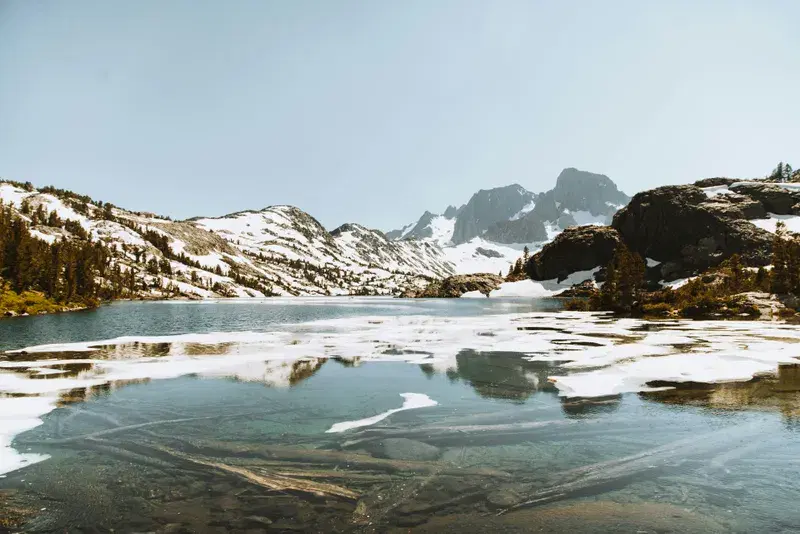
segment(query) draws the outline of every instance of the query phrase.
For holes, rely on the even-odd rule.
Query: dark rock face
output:
[[[562,212],[556,204],[554,193],[552,190],[541,194],[536,198],[536,203],[532,211],[532,216],[536,216],[540,221],[555,221],[561,216]]]
[[[443,214],[444,217],[450,219],[457,217],[460,211],[460,209],[452,205],[447,207],[447,208]]]
[[[437,216],[429,211],[426,211],[411,230],[405,237],[408,238],[427,238],[432,236],[431,222]]]
[[[735,178],[717,177],[712,177],[698,180],[692,185],[702,188],[711,187],[724,185],[729,186],[735,183],[743,181],[740,179]]]
[[[735,218],[743,210],[735,208],[737,203],[718,199],[709,199],[701,189],[691,185],[662,187],[637,194],[629,204],[615,215],[612,225],[619,233],[623,241],[634,251],[645,257],[664,262],[662,272],[665,276],[677,276],[681,272],[692,272],[714,266],[735,253],[740,254],[750,265],[766,265],[769,261],[772,238],[771,234],[744,220]]]
[[[746,196],[761,203],[767,212],[783,215],[796,214],[800,214],[800,192],[787,190],[779,185],[770,183],[741,183],[730,187],[731,190]]]
[[[571,298],[586,298],[590,297],[596,293],[598,289],[594,281],[590,280],[585,280],[568,288],[556,295],[556,297]]]
[[[479,274],[457,275],[448,277],[442,280],[436,280],[432,282],[422,291],[406,291],[400,297],[407,298],[457,298],[465,293],[477,290],[488,297],[491,291],[498,288],[504,279],[496,274],[478,273]]]
[[[735,219],[754,219],[767,217],[767,212],[762,203],[746,196],[734,193],[728,193],[730,194],[718,195],[707,200],[703,204],[707,209],[724,218]]]
[[[496,250],[488,249],[481,247],[476,247],[475,252],[476,253],[485,257],[492,258],[497,258],[502,257],[502,254]]]
[[[587,172],[572,168],[566,168],[560,174],[553,192],[554,200],[560,204],[560,208],[572,211],[588,211],[594,215],[603,215],[611,213],[617,208],[611,207],[626,204],[630,199],[627,195],[620,191],[612,180],[604,175]]]
[[[495,223],[509,220],[535,199],[535,195],[518,185],[514,185],[488,190],[481,190],[473,195],[469,202],[462,208],[456,220],[452,240],[454,244],[461,244],[481,235]]]
[[[532,243],[547,240],[547,233],[544,224],[537,214],[532,211],[519,219],[499,222],[495,223],[484,232],[483,236],[485,239],[499,243]]]
[[[594,226],[569,227],[540,251],[532,256],[526,266],[526,271],[529,277],[535,280],[563,279],[573,272],[587,270],[606,265],[611,259],[617,246],[620,242],[620,236],[616,230],[610,227]]]

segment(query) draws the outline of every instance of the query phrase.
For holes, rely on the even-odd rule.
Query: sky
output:
[[[464,204],[476,190],[517,183],[535,192],[551,189],[562,168],[571,167],[609,175],[626,193],[713,176],[763,176],[781,160],[800,163],[800,31],[800,2],[716,0],[629,1],[441,0],[169,0],[69,0],[0,0],[0,177],[66,188],[131,209],[151,211],[179,218],[216,215],[279,204],[297,205],[331,228],[350,221],[389,231],[417,219],[423,211],[441,212],[450,204]]]

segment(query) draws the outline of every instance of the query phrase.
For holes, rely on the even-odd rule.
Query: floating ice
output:
[[[417,393],[404,393],[400,395],[405,399],[403,405],[399,408],[388,410],[382,413],[368,418],[357,420],[340,422],[333,425],[326,433],[339,433],[348,430],[365,426],[369,426],[377,423],[397,412],[413,409],[435,406],[439,404],[426,395]]]
[[[726,321],[649,321],[638,319],[617,319],[603,313],[538,313],[471,316],[435,316],[431,315],[365,316],[275,326],[268,332],[229,332],[159,336],[131,336],[102,341],[44,345],[18,351],[12,359],[0,360],[0,467],[7,472],[38,459],[19,455],[8,448],[13,437],[39,423],[39,419],[53,408],[59,396],[73,389],[130,381],[174,378],[190,374],[202,377],[234,377],[275,387],[290,387],[299,377],[312,375],[314,367],[329,357],[362,361],[398,361],[425,365],[439,373],[457,366],[456,356],[464,349],[480,352],[512,352],[531,360],[563,362],[558,376],[549,377],[562,396],[590,397],[649,390],[651,381],[684,382],[748,381],[757,373],[776,371],[779,364],[796,362],[800,350],[800,329],[780,322]],[[423,397],[410,398],[402,409],[408,409]],[[148,347],[159,349],[148,353]]]

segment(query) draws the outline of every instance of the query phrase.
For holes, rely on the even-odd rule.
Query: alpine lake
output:
[[[119,302],[91,311],[0,320],[0,532],[461,532],[612,532],[629,533],[800,532],[800,368],[800,331],[782,323],[642,321],[560,311],[558,300],[506,299],[409,300],[380,298],[309,298],[203,302]]]

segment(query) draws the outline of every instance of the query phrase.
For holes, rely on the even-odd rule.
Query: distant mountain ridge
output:
[[[173,298],[260,297],[274,295],[396,295],[408,289],[425,287],[430,280],[462,273],[504,273],[521,256],[526,245],[532,254],[570,224],[604,224],[627,198],[606,176],[566,168],[558,177],[554,190],[535,194],[517,184],[478,192],[462,207],[449,206],[442,214],[426,212],[416,222],[386,234],[351,222],[328,232],[314,217],[296,207],[281,205],[233,213],[222,217],[198,217],[178,222],[149,213],[133,212],[68,191],[51,188],[39,190],[29,184],[0,181],[0,200],[27,224],[31,236],[48,243],[86,239],[103,243],[110,252],[109,266],[117,274],[115,279],[99,279],[101,285],[119,284],[118,278],[124,278],[128,295],[149,298]],[[73,226],[47,223],[52,212]]]
[[[478,191],[460,209],[450,205],[440,216],[427,211],[415,222],[387,233],[387,238],[400,241],[419,240],[434,242],[443,247],[445,255],[455,264],[458,272],[469,273],[478,271],[495,272],[505,268],[518,257],[522,248],[538,249],[568,227],[589,224],[609,224],[615,213],[630,201],[630,197],[618,189],[615,183],[607,176],[567,167],[558,175],[554,189],[539,193],[533,193],[518,184]]]
[[[610,221],[615,212],[630,201],[630,197],[621,191],[611,179],[604,175],[583,171],[573,168],[566,168],[558,175],[554,189],[541,193],[533,193],[518,184],[478,191],[460,209],[450,205],[443,214],[439,215],[427,211],[414,223],[387,233],[388,239],[431,239],[437,218],[454,221],[452,232],[442,244],[459,245],[477,237],[483,237],[489,241],[506,244],[525,243],[548,240],[548,235],[545,226],[550,225],[560,229],[589,222],[601,224]]]
[[[423,287],[432,279],[451,275],[456,271],[437,245],[420,241],[390,242],[383,233],[355,224],[346,224],[329,233],[313,216],[293,206],[275,206],[212,218],[199,217],[184,221],[176,221],[150,214],[133,212],[68,192],[42,191],[25,184],[0,182],[0,200],[14,211],[15,215],[29,224],[29,233],[38,239],[52,243],[84,238],[62,227],[47,225],[47,214],[56,213],[60,219],[77,222],[91,240],[104,243],[113,254],[109,261],[114,269],[118,266],[130,283],[135,296],[151,298],[170,298],[178,296],[202,298],[229,297],[261,297],[273,295],[394,295],[409,287]],[[31,215],[41,209],[46,216],[34,219]]]

